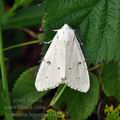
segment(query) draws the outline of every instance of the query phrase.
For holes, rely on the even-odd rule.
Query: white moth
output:
[[[87,92],[89,90],[90,84],[88,71],[84,56],[83,55],[83,54],[78,41],[75,35],[74,30],[70,28],[66,23],[62,28],[58,30],[54,38],[53,39],[51,44],[42,62],[38,71],[36,79],[35,86],[38,91],[42,91],[54,88],[63,83],[67,84],[70,88],[83,92]]]

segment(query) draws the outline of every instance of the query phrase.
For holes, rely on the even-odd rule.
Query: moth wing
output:
[[[41,64],[36,77],[35,86],[38,91],[42,91],[54,88],[56,87],[62,82],[61,79],[59,71],[57,67],[57,62],[59,58],[57,58],[59,53],[56,52],[58,52],[57,48],[58,49],[57,47],[59,47],[57,41],[57,36],[55,36],[49,48],[48,47],[48,51],[47,51],[45,56]]]
[[[83,92],[87,92],[89,90],[90,84],[89,76],[87,67],[83,54],[78,41],[76,37],[75,36],[74,41],[72,47],[73,48],[68,47],[67,54],[67,60],[65,60],[69,62],[67,62],[66,71],[66,78],[67,78],[64,83],[65,83],[70,87],[73,89]],[[70,50],[68,49],[73,49],[71,50],[73,51],[69,52]],[[70,56],[69,54],[70,52]]]

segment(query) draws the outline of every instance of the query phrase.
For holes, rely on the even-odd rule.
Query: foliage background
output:
[[[119,105],[120,97],[120,33],[120,0],[51,0],[35,0],[1,0],[0,3],[0,69],[1,73],[0,78],[0,113],[1,119],[12,120],[26,119],[30,120],[51,119],[49,120],[64,119],[83,120],[87,119],[90,120],[97,119],[101,120],[108,119],[106,113],[104,112],[106,104],[111,105],[115,108]],[[51,40],[55,34],[53,30],[61,28],[65,23],[69,24],[76,32],[83,44],[82,48],[89,68],[90,77],[91,81],[91,87],[89,92],[85,94],[78,92],[67,87],[63,85],[53,90],[42,92],[37,92],[34,87],[35,77],[40,63],[49,45],[44,44],[43,41],[51,41]],[[119,117],[112,116],[110,119],[114,118],[115,120],[120,119]],[[55,110],[49,110],[50,108]],[[63,113],[59,113],[60,110]],[[120,112],[119,110],[116,112]]]

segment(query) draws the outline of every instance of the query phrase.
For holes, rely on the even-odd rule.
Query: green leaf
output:
[[[42,119],[43,120],[65,120],[65,114],[63,112],[59,112],[58,110],[58,112],[51,109],[48,109],[47,111],[47,115],[46,113]]]
[[[0,27],[2,23],[2,19],[1,18],[3,17],[4,9],[4,4],[3,0],[0,0]]]
[[[41,23],[43,15],[44,15],[44,7],[42,3],[40,6],[36,5],[29,6],[21,9],[18,11],[16,11],[15,15],[11,17],[8,19],[7,20],[3,25],[4,29],[13,28],[22,27],[24,26],[37,25]]]
[[[0,3],[0,16],[2,16],[4,12],[4,4],[3,0],[1,0]]]
[[[21,6],[24,6],[29,4],[34,0],[15,0],[15,6],[19,6],[17,7]]]
[[[23,109],[26,108],[30,107],[32,104],[41,98],[45,95],[46,95],[46,92],[37,92],[37,90],[35,88],[35,80],[38,67],[35,67],[31,68],[27,70],[19,77],[14,86],[12,94],[12,99],[13,105],[20,106],[24,107],[23,108]]]
[[[60,106],[58,107],[62,106],[63,108],[64,103],[67,104],[67,110],[69,114],[72,118],[74,120],[83,120],[87,119],[87,118],[93,111],[98,102],[99,92],[99,84],[97,78],[93,75],[91,75],[91,86],[89,91],[87,92],[89,93],[82,93],[71,89],[67,87],[56,104],[56,106]]]
[[[120,120],[120,114],[119,116],[120,110],[120,105],[118,105],[118,106],[114,108],[112,104],[111,106],[106,105],[104,111],[105,115],[106,113],[105,117],[106,115],[105,120]]]
[[[108,114],[106,118],[104,119],[107,120],[120,120],[120,118],[119,113],[113,112],[109,114]]]
[[[119,38],[120,40],[119,33],[120,28],[119,30],[120,22],[119,24],[120,17],[120,13],[119,15],[120,9],[120,1],[116,0],[107,0],[109,1],[104,0],[100,0],[92,10],[87,19],[87,22],[89,22],[89,25],[85,26],[88,28],[88,32],[86,34],[86,54],[90,61],[93,62],[110,61],[114,59],[115,60],[119,60],[120,56],[120,54],[119,47],[120,45]],[[117,53],[119,54],[116,54]]]
[[[111,63],[104,65],[102,73],[103,91],[104,89],[104,91],[107,96],[112,96],[116,97],[120,102],[120,62],[116,62],[115,64],[115,62],[111,62]]]
[[[47,14],[47,16],[45,22],[45,28],[48,40],[49,38],[50,40],[53,36],[51,38],[51,32],[52,34],[51,30],[60,28],[60,27],[66,23],[67,23],[73,27],[78,27],[78,26],[84,19],[89,13],[92,8],[94,5],[98,0],[90,0],[92,1],[86,0],[56,0],[50,1],[52,0],[46,0],[45,5],[46,10]],[[59,7],[56,7],[57,6]]]
[[[47,119],[50,120],[57,120],[57,112],[52,110],[49,110],[47,113]]]
[[[2,87],[1,78],[0,81],[0,117],[2,114],[3,116],[5,111],[4,108],[4,101],[3,103],[4,99],[3,101],[3,94]]]
[[[3,100],[4,102],[3,96],[2,98],[2,93],[0,93],[0,116],[5,114],[5,109],[4,108],[5,106]]]
[[[50,40],[53,36],[51,30],[60,28],[63,24],[67,23],[73,28],[79,28],[80,26],[80,32],[82,37],[82,42],[84,43],[84,47],[85,55],[89,63],[98,63],[104,61],[108,62],[114,59],[115,60],[119,60],[120,58],[120,48],[119,50],[120,42],[120,33],[119,35],[120,29],[120,1],[118,0],[90,0],[92,1],[86,0],[57,0],[49,1],[51,0],[46,0],[46,6],[47,16],[45,22],[45,27],[47,38],[48,39]],[[55,12],[52,11],[56,10],[55,11]]]

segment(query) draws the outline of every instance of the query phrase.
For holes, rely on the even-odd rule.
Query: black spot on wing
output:
[[[79,65],[82,63],[79,61],[78,64]]]
[[[51,62],[49,61],[46,62],[48,63],[46,64],[51,65]]]

